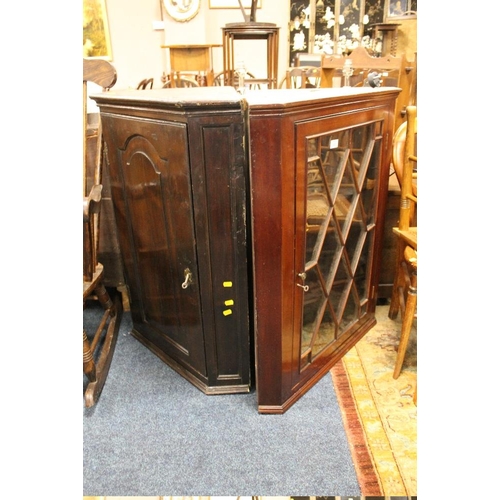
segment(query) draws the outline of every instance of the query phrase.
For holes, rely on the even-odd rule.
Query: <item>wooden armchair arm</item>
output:
[[[99,212],[103,186],[100,184],[92,186],[91,190],[88,196],[83,199],[83,216],[84,222],[88,222],[91,214],[95,214]]]

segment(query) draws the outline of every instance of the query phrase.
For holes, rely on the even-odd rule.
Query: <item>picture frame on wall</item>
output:
[[[417,13],[417,0],[387,0],[386,5],[386,19],[403,19],[412,18],[416,17]]]
[[[238,0],[209,0],[209,9],[239,9],[240,7]],[[252,0],[242,0],[243,8],[247,9],[251,9]],[[258,9],[262,8],[262,0],[258,0],[257,5]]]
[[[83,0],[83,57],[88,58],[97,58],[112,61],[112,54],[108,20],[105,0]]]

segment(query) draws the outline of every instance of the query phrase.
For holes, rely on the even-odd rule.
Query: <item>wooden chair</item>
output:
[[[403,170],[405,150],[407,127],[407,121],[404,121],[398,128],[395,133],[393,139],[392,159],[392,163],[396,177],[400,186],[402,185],[403,179]],[[412,185],[412,193],[417,197],[417,183],[413,178]]]
[[[215,75],[213,82],[213,86],[232,86],[236,88],[239,86],[238,75],[234,71],[232,78],[229,71],[223,71]],[[256,83],[248,83],[248,88],[252,90],[260,90],[260,84]],[[255,77],[252,73],[247,71],[244,78],[254,79]]]
[[[205,78],[200,73],[196,74],[191,73],[171,72],[170,77],[165,79],[165,82],[162,88],[180,88],[197,87],[202,86],[200,82]]]
[[[148,88],[148,85],[151,90],[153,87],[154,79],[152,78],[142,79],[139,83],[137,87],[138,90],[144,90]]]
[[[347,56],[329,55],[323,53],[321,65],[323,87],[342,87],[345,82],[342,70],[347,59],[352,63],[353,74],[350,78],[350,86],[362,85],[370,72],[376,71],[381,74],[381,87],[394,86],[403,89],[396,100],[394,131],[405,121],[405,110],[407,105],[416,105],[417,76],[416,55],[414,60],[409,60],[406,55],[399,57],[388,55],[380,57],[373,57],[366,48],[360,45]]]
[[[287,68],[285,77],[281,81],[278,88],[296,89],[303,88],[319,88],[321,81],[321,70],[319,67],[309,66],[302,66],[298,67]]]
[[[401,195],[399,221],[398,226],[392,229],[397,238],[397,245],[396,252],[397,256],[394,282],[389,311],[389,317],[394,320],[400,311],[402,320],[401,335],[393,375],[395,379],[399,377],[404,360],[413,321],[416,316],[417,298],[417,241],[416,208],[417,203],[416,188],[417,175],[416,170],[417,159],[416,148],[417,124],[417,106],[408,106],[406,110],[406,129],[403,153],[401,151],[401,133],[398,128],[399,135],[393,146],[393,161],[396,171],[401,170]],[[398,166],[403,159],[402,167]]]
[[[86,131],[87,123],[87,83],[92,82],[100,86],[104,89],[108,89],[116,83],[116,72],[113,66],[105,60],[93,59],[83,59],[83,117],[84,121],[83,134],[83,278],[83,307],[85,308],[89,300],[94,299],[98,300],[103,309],[102,319],[90,340],[87,334],[87,330],[83,329],[83,371],[89,381],[84,394],[85,406],[90,407],[97,402],[107,377],[116,344],[122,312],[121,296],[117,292],[112,298],[102,282],[103,266],[97,260],[99,240],[99,214],[102,188],[101,159],[101,136],[100,122],[98,126],[99,137],[93,176],[87,172]]]

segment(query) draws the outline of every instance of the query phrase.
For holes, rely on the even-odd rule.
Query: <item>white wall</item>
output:
[[[136,88],[137,84],[144,78],[154,77],[158,82],[162,71],[164,55],[159,47],[163,42],[163,31],[153,31],[152,21],[161,19],[160,0],[106,0],[108,20],[111,40],[112,62],[117,71],[118,78],[114,88],[118,89],[131,87]]]
[[[209,9],[209,0],[201,0],[200,12],[191,20],[186,22],[176,22],[166,13],[161,0],[106,0],[113,58],[112,62],[117,71],[118,77],[114,89],[135,88],[142,78],[154,77],[154,87],[162,87],[161,78],[163,71],[169,71],[168,49],[161,49],[160,45],[191,44],[222,44],[222,28],[225,24],[244,21],[240,9]],[[289,0],[262,0],[262,8],[257,10],[257,22],[273,22],[280,28],[279,35],[278,79],[284,76],[288,58],[288,38]],[[260,40],[250,41],[235,41],[235,52],[241,51],[241,57],[250,71],[256,76],[264,74],[266,61],[265,42]],[[215,72],[222,71],[222,47],[213,49]],[[154,31],[152,22],[164,19],[164,30]]]

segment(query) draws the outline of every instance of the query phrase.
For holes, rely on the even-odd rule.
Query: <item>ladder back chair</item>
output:
[[[203,86],[204,76],[200,72],[196,73],[191,73],[171,72],[169,78],[165,77],[165,82],[162,88],[183,88],[198,87]]]
[[[137,90],[144,90],[148,88],[148,86],[151,90],[153,88],[154,78],[147,78],[140,81],[137,87]]]
[[[213,82],[213,86],[232,86],[237,89],[239,85],[239,79],[238,75],[236,71],[223,71],[214,76]],[[246,82],[245,85],[251,90],[260,90],[260,84],[252,82]],[[251,80],[256,78],[251,72],[245,71],[244,80],[250,79]]]
[[[319,88],[321,83],[321,68],[313,66],[301,66],[297,67],[291,67],[286,70],[285,76],[281,81],[278,88],[296,89],[303,88]]]
[[[97,300],[102,308],[102,316],[96,330],[89,338],[85,329],[83,329],[83,371],[88,381],[84,394],[85,406],[90,407],[97,402],[107,377],[116,344],[122,312],[121,296],[117,293],[111,295],[105,287],[102,281],[103,275],[103,265],[98,262],[99,234],[99,216],[102,188],[102,140],[100,122],[97,127],[98,131],[97,148],[93,172],[88,172],[89,162],[87,158],[87,85],[90,81],[100,86],[105,90],[113,86],[116,82],[117,75],[113,66],[105,60],[83,58],[83,65],[83,218],[83,304],[84,310],[89,300]]]
[[[397,255],[395,275],[389,311],[389,317],[394,320],[401,311],[402,324],[400,340],[393,375],[395,379],[399,377],[403,365],[411,330],[416,313],[417,301],[417,225],[416,221],[417,191],[416,187],[417,179],[417,156],[416,149],[417,127],[417,106],[407,106],[406,111],[406,127],[400,126],[406,129],[403,142],[403,131],[398,129],[395,135],[395,140],[393,148],[393,162],[396,173],[400,175],[401,195],[399,221],[398,226],[392,229],[397,239],[396,253]]]

